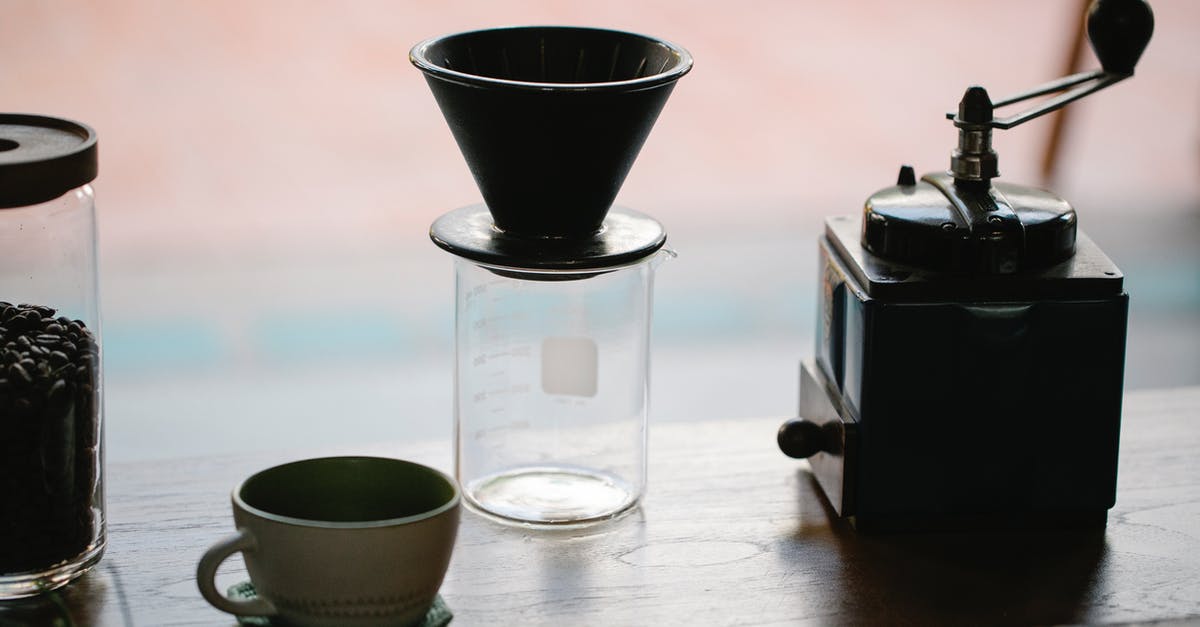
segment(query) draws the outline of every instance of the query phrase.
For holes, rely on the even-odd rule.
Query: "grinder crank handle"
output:
[[[1134,68],[1148,44],[1153,32],[1154,22],[1152,10],[1146,0],[1094,0],[1089,7],[1086,24],[1090,44],[1104,71],[1115,74],[1132,75]]]
[[[1088,11],[1086,26],[1089,42],[1103,69],[1083,72],[1051,81],[1020,93],[993,101],[987,99],[985,91],[978,87],[972,87],[964,97],[964,103],[973,103],[973,107],[945,114],[958,127],[981,127],[1005,130],[1009,129],[1059,109],[1074,101],[1111,86],[1132,76],[1136,65],[1151,39],[1154,27],[1153,11],[1145,0],[1093,0]],[[1022,112],[1006,117],[994,117],[993,110],[1048,94],[1058,94]],[[982,100],[977,93],[974,99],[969,98],[971,90],[984,93]],[[973,109],[975,113],[971,115],[966,112]]]

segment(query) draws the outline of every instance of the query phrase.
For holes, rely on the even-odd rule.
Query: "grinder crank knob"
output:
[[[777,442],[781,451],[790,457],[801,459],[810,457],[821,451],[825,450],[826,438],[821,426],[813,422],[803,419],[793,419],[784,423],[779,429],[777,435]]]
[[[1087,19],[1087,31],[1092,48],[1105,71],[1121,75],[1132,75],[1137,62],[1147,46],[1152,34],[1154,25],[1153,13],[1145,0],[1094,0],[1089,9]]]

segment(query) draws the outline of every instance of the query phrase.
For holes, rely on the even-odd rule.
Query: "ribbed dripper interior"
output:
[[[670,73],[683,60],[677,51],[665,43],[635,35],[611,31],[576,29],[504,29],[463,34],[447,38],[429,51],[427,57],[430,62],[446,69],[484,78],[533,83],[590,84],[625,81]]]

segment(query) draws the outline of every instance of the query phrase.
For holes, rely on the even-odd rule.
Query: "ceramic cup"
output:
[[[201,593],[216,608],[236,615],[277,617],[289,624],[308,626],[406,625],[420,621],[433,603],[449,563],[459,521],[461,495],[455,481],[439,471],[407,461],[369,457],[331,457],[294,462],[264,470],[248,478],[231,493],[236,533],[213,545],[198,562],[197,579]],[[218,566],[233,553],[241,551],[258,599],[235,601],[217,591],[214,579]]]

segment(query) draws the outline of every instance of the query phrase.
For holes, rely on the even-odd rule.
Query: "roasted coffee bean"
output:
[[[35,311],[25,311],[10,319],[9,325],[17,328],[22,331],[29,331],[37,328],[40,321],[40,317]]]
[[[60,379],[53,382],[47,393],[47,400],[51,402],[59,402],[65,400],[66,397],[67,385],[66,381]]]
[[[16,338],[16,343],[21,351],[28,350],[32,343],[29,337],[25,335],[21,335]]]
[[[49,353],[48,360],[51,366],[55,368],[61,368],[69,363],[69,358],[65,353],[56,350]]]
[[[68,393],[68,385],[66,381],[59,379],[52,384],[46,394],[46,399],[44,410],[47,416],[67,418],[66,414],[69,410],[70,401]]]
[[[60,335],[65,331],[65,327],[56,321],[51,321],[43,327],[44,332],[48,334]]]
[[[14,363],[9,365],[7,372],[11,380],[22,382],[27,385],[32,383],[32,377],[25,367],[20,363]]]
[[[60,335],[44,333],[35,336],[34,341],[39,344],[46,345],[60,346],[63,341]]]

